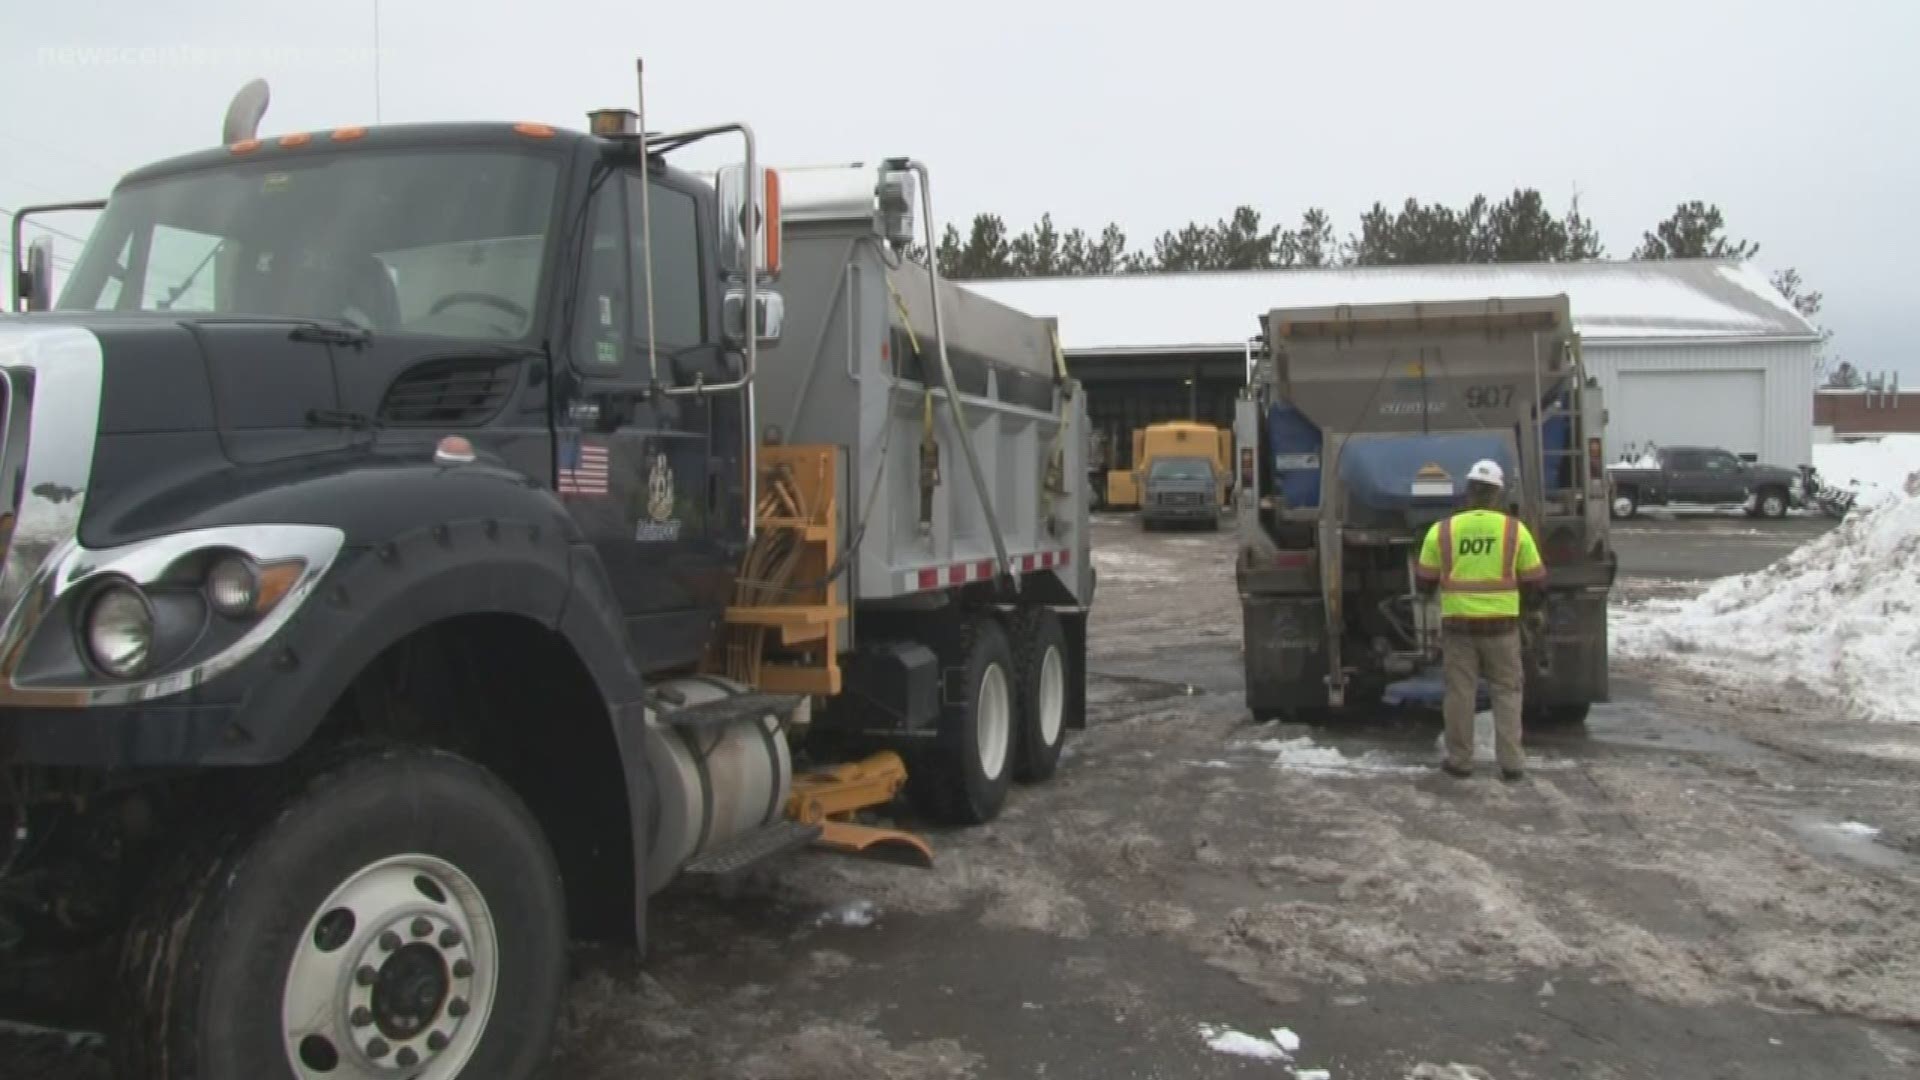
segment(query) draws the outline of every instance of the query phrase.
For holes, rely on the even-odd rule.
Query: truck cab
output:
[[[1164,455],[1153,458],[1145,467],[1141,508],[1141,523],[1145,529],[1168,523],[1199,523],[1215,530],[1219,529],[1221,476],[1212,458],[1192,455]]]

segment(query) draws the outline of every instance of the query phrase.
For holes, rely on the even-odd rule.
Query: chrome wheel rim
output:
[[[283,987],[282,1034],[294,1075],[302,1080],[449,1080],[462,1072],[477,1050],[496,999],[499,953],[498,932],[480,890],[464,872],[443,860],[418,853],[385,858],[352,874],[318,907],[294,948]]]
[[[1626,517],[1633,511],[1633,504],[1631,500],[1624,497],[1618,497],[1613,500],[1613,511],[1616,517]]]

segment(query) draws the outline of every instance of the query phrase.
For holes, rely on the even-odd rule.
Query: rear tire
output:
[[[1021,612],[1016,623],[1016,660],[1019,670],[1019,737],[1014,779],[1027,783],[1044,781],[1055,774],[1068,729],[1069,680],[1072,676],[1065,635],[1057,615],[1047,608],[1034,608]]]
[[[960,700],[943,708],[936,746],[919,754],[909,771],[909,795],[920,812],[937,823],[953,825],[980,825],[992,820],[1003,806],[1012,779],[1017,713],[1017,677],[1005,633],[991,615],[969,620],[959,636],[958,663],[943,658],[943,666],[958,667],[961,681],[957,694],[942,694]]]
[[[127,930],[117,980],[117,1029],[111,1043],[118,1075],[154,1080],[247,1080],[286,1077],[362,1080],[398,1067],[404,1075],[527,1078],[544,1065],[565,987],[567,931],[562,881],[545,837],[520,800],[494,776],[455,755],[426,749],[364,749],[306,773],[248,811],[208,818],[218,822],[157,882]]]

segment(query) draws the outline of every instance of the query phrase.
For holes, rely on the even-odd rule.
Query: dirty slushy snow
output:
[[[1384,752],[1370,751],[1353,758],[1336,748],[1318,745],[1309,737],[1303,736],[1285,740],[1269,739],[1232,744],[1235,749],[1255,751],[1274,755],[1273,764],[1282,769],[1320,776],[1336,776],[1363,773],[1389,773],[1408,774],[1426,771],[1416,766],[1411,766]]]
[[[833,907],[820,914],[815,921],[816,926],[838,926],[848,928],[865,928],[871,926],[876,921],[878,914],[877,906],[870,900],[856,900]]]
[[[1096,548],[1093,552],[1093,562],[1103,584],[1117,582],[1147,584],[1176,581],[1179,576],[1179,566],[1174,561],[1139,552],[1110,548]]]
[[[1200,1032],[1210,1048],[1220,1053],[1260,1060],[1283,1062],[1291,1061],[1291,1053],[1281,1045],[1280,1038],[1283,1032],[1291,1037],[1291,1032],[1280,1029],[1273,1032],[1274,1039],[1262,1039],[1231,1028],[1201,1025]],[[1297,1048],[1298,1042],[1296,1037],[1292,1040]]]

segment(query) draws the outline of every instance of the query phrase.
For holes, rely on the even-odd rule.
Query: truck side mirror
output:
[[[52,239],[45,237],[34,239],[28,250],[25,269],[17,271],[16,295],[24,301],[25,311],[47,311],[52,309],[52,280],[53,256]]]
[[[721,168],[716,175],[717,238],[722,273],[730,277],[743,275],[749,245],[753,245],[756,274],[764,281],[778,278],[783,254],[783,234],[779,174],[771,168],[757,169],[758,175],[750,178],[744,166],[736,164]]]
[[[757,340],[760,347],[772,347],[778,343],[782,335],[784,322],[784,299],[780,293],[762,289],[756,290],[755,299]],[[744,289],[728,290],[723,300],[722,323],[724,337],[728,345],[737,348],[745,346],[746,336],[745,316],[746,310]]]

